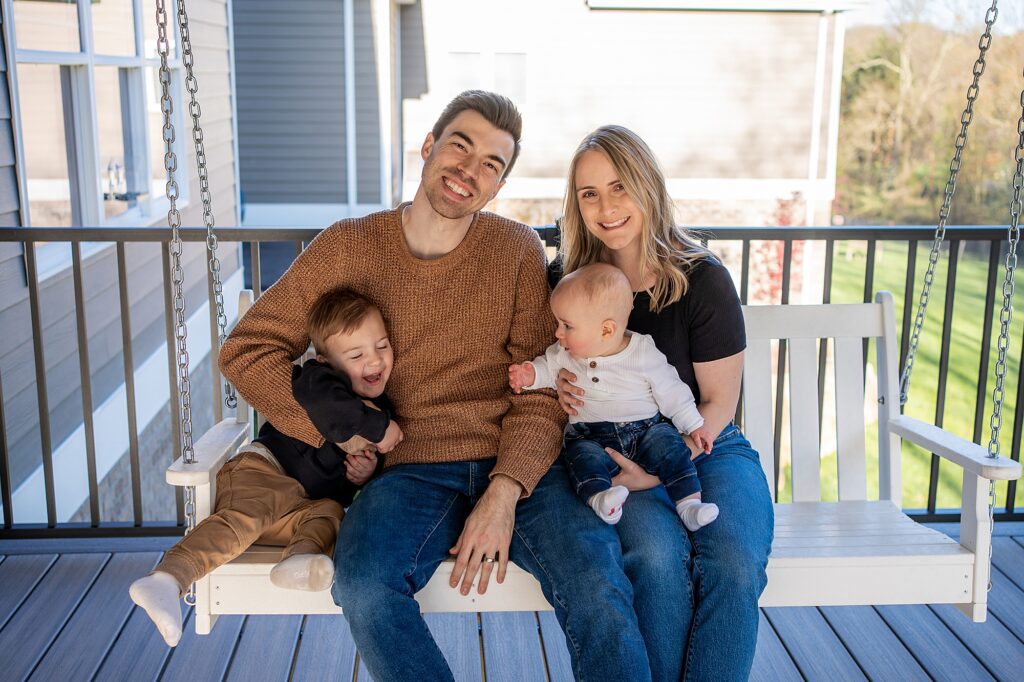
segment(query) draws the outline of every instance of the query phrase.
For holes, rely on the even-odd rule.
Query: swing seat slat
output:
[[[760,606],[882,605],[887,604],[955,604],[977,623],[986,620],[990,535],[987,501],[988,481],[1020,478],[1021,464],[1004,457],[989,458],[984,447],[899,413],[896,337],[892,295],[881,291],[873,304],[744,306],[749,348],[745,356],[743,409],[745,433],[760,454],[767,481],[774,481],[774,388],[778,355],[772,342],[787,340],[787,380],[779,390],[787,390],[789,419],[788,441],[794,503],[775,503],[775,539],[767,570],[768,582]],[[196,630],[207,634],[219,614],[310,614],[339,613],[328,592],[312,593],[278,589],[269,582],[269,571],[281,557],[280,547],[255,546],[197,583]],[[903,438],[963,468],[963,497],[959,541],[915,522],[901,510],[900,446]],[[416,596],[423,612],[540,611],[551,610],[535,578],[512,564],[504,585],[491,584],[486,594],[463,596],[448,586],[452,560],[447,561]],[[196,465],[172,464],[166,479],[174,485],[197,485],[197,518],[208,516],[213,501],[216,471],[252,433],[250,424],[229,419],[215,426],[195,443]],[[818,422],[820,339],[834,345],[834,380],[821,384],[834,395],[837,458],[824,457]],[[877,420],[866,421],[862,340],[875,339],[877,354]],[[868,499],[865,428],[878,429],[878,499]],[[839,501],[822,501],[821,468],[826,463],[837,468]]]

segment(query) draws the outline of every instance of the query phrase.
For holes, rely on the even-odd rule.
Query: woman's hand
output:
[[[611,448],[604,448],[611,458],[621,469],[620,473],[612,478],[612,485],[622,485],[632,492],[652,489],[661,483],[660,479],[656,476],[649,474],[637,464]]]
[[[573,384],[577,379],[575,374],[564,368],[559,370],[556,380],[556,386],[559,403],[563,410],[570,416],[577,416],[579,412],[574,408],[583,406],[583,401],[578,398],[578,396],[583,396],[585,391]]]
[[[346,471],[346,478],[351,482],[357,485],[363,485],[372,477],[377,465],[377,454],[368,448],[357,452],[349,454],[345,461]]]

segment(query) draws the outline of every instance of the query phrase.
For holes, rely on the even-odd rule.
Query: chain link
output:
[[[203,133],[200,122],[201,108],[197,98],[198,82],[193,69],[194,59],[191,43],[189,25],[184,0],[176,0],[177,16],[181,42],[182,61],[186,71],[185,86],[190,98],[189,111],[192,121],[192,136],[196,154],[200,194],[203,210],[203,218],[207,233],[206,243],[209,256],[208,266],[212,277],[219,345],[222,346],[226,338],[227,317],[225,311],[220,261],[217,254],[218,241],[215,231],[215,220],[213,211]],[[233,386],[225,378],[224,383],[225,404],[230,408],[237,407],[237,397]]]
[[[192,433],[189,368],[189,357],[187,347],[187,327],[185,319],[184,276],[181,260],[183,247],[180,235],[181,217],[176,204],[179,194],[179,187],[174,175],[177,170],[177,157],[174,151],[175,131],[172,119],[173,103],[170,92],[171,76],[169,65],[170,48],[165,0],[156,0],[156,18],[158,31],[157,48],[160,58],[159,79],[161,87],[160,106],[163,120],[162,135],[164,146],[164,167],[166,174],[165,192],[169,204],[167,222],[172,232],[169,250],[172,258],[171,277],[173,293],[173,324],[175,336],[177,361],[180,425],[183,462],[190,464],[195,463]],[[184,492],[184,509],[186,521],[186,534],[195,529],[195,486],[186,486]],[[184,599],[187,604],[195,605],[195,586],[191,583]]]
[[[935,269],[939,256],[941,245],[944,239],[946,226],[961,164],[962,153],[967,141],[967,132],[973,117],[973,107],[979,93],[979,83],[986,66],[985,58],[992,42],[992,28],[998,16],[998,0],[994,0],[985,15],[985,29],[978,43],[979,55],[972,70],[973,80],[967,91],[967,103],[961,117],[961,127],[955,141],[955,151],[949,167],[950,173],[945,189],[929,259],[907,355],[900,382],[900,405],[906,405],[911,374],[933,282]]]

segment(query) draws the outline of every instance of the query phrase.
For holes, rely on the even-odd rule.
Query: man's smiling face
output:
[[[429,202],[437,213],[449,219],[459,219],[481,210],[496,194],[504,183],[502,177],[515,149],[514,139],[509,133],[495,127],[476,111],[470,109],[459,113],[436,140],[429,133],[421,151],[424,161],[421,182]]]

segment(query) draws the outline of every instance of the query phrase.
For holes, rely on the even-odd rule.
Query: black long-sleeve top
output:
[[[302,367],[294,366],[292,381],[293,394],[298,403],[305,409],[314,425],[326,439],[324,445],[317,448],[282,433],[269,422],[264,424],[255,440],[268,448],[288,475],[298,480],[311,499],[326,498],[333,499],[347,507],[361,487],[346,479],[346,453],[336,445],[358,435],[371,442],[379,442],[383,437],[389,422],[394,417],[394,409],[386,395],[370,400],[379,410],[366,405],[363,398],[355,394],[347,376],[316,360],[309,360]],[[383,468],[383,457],[379,454],[376,474]]]

